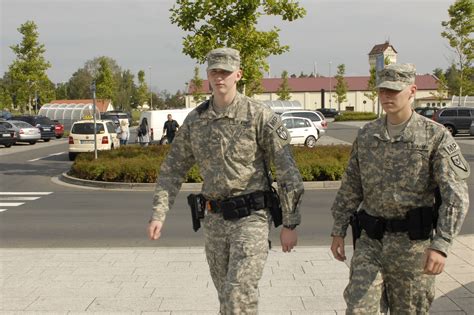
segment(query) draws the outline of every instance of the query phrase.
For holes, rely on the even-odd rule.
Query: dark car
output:
[[[8,148],[12,146],[12,145],[16,143],[16,135],[15,131],[6,127],[2,125],[0,125],[0,145],[3,145]]]
[[[339,115],[340,113],[336,109],[332,108],[319,108],[321,109],[317,109],[317,111],[321,112],[326,118],[331,117],[335,117]]]
[[[47,142],[49,141],[56,136],[55,133],[55,123],[47,117],[45,116],[15,116],[11,119],[17,120],[24,121],[39,129],[40,129],[41,135],[41,139]]]
[[[433,120],[443,125],[450,131],[453,136],[459,133],[468,133],[473,120],[474,120],[474,107],[448,107],[439,110],[433,115]]]
[[[432,119],[434,115],[440,108],[434,107],[418,107],[414,109],[415,112],[425,117]]]
[[[57,120],[53,120],[53,122],[55,125],[54,131],[55,133],[56,138],[58,139],[62,137],[63,137],[64,133],[64,125]]]
[[[12,118],[12,114],[8,111],[4,110],[0,110],[0,118],[7,120]]]
[[[109,111],[101,113],[101,119],[114,121],[115,124],[117,120],[118,122],[119,120],[119,125],[121,120],[127,119],[130,126],[132,123],[132,119],[131,114],[121,111]]]

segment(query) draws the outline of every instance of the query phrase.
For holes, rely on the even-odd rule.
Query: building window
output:
[[[368,102],[365,100],[364,99],[363,104],[366,104]]]

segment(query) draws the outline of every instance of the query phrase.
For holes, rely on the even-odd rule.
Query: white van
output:
[[[163,110],[143,111],[140,116],[139,125],[142,122],[143,118],[147,118],[148,124],[150,128],[151,134],[150,142],[158,142],[162,143],[164,123],[167,121],[167,115],[171,114],[173,119],[176,120],[180,127],[182,125],[186,116],[195,108],[186,108],[184,109],[171,109]]]

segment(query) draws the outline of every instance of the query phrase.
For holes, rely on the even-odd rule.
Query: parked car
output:
[[[56,138],[58,139],[63,137],[64,133],[64,125],[57,120],[53,120],[53,122],[55,125],[54,129],[55,135]]]
[[[33,145],[39,140],[41,139],[41,133],[39,129],[33,126],[26,122],[18,120],[10,120],[6,121],[0,121],[0,125],[4,126],[5,128],[10,129],[14,131],[16,135],[16,142],[27,142]]]
[[[295,145],[304,145],[310,148],[314,148],[319,137],[319,133],[318,130],[310,119],[301,117],[286,117],[282,119],[283,125],[287,128],[290,134],[291,138],[290,144]]]
[[[36,127],[40,130],[41,134],[41,139],[46,142],[50,141],[51,139],[55,137],[55,126],[54,122],[47,117],[45,116],[28,116],[24,115],[26,116],[16,116],[12,117],[12,119],[17,120],[24,121],[35,127]]]
[[[0,110],[0,118],[7,120],[12,118],[12,114],[8,111],[4,110]]]
[[[14,130],[8,128],[3,125],[0,124],[0,145],[3,145],[8,148],[12,146],[16,141],[16,134]]]
[[[468,133],[473,120],[474,120],[474,107],[447,107],[439,110],[434,114],[433,119],[439,123],[444,125],[451,133],[454,136],[459,133],[465,132]]]
[[[324,116],[325,117],[335,117],[339,115],[340,115],[339,111],[333,108],[319,108],[321,109],[317,109],[317,111],[321,112]]]
[[[415,112],[425,117],[432,119],[436,111],[440,109],[441,108],[433,107],[418,107],[414,109]]]
[[[129,124],[130,127],[132,123],[132,118],[130,113],[128,113],[121,111],[108,111],[106,112],[101,113],[101,119],[105,120],[109,119],[114,121],[114,124],[117,120],[119,125],[122,120],[127,120]]]
[[[310,119],[316,128],[318,132],[318,138],[324,135],[325,133],[325,129],[327,129],[327,122],[324,117],[323,117],[315,111],[307,110],[295,110],[293,111],[287,111],[282,113],[281,116],[282,119],[286,117],[299,117],[306,118]]]
[[[69,158],[71,161],[75,159],[78,154],[84,152],[94,152],[94,122],[91,120],[82,120],[73,123],[69,136]],[[111,150],[120,146],[120,141],[116,131],[114,123],[110,120],[96,120],[96,136],[97,150]]]

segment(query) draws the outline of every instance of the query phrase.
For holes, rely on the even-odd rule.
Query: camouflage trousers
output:
[[[220,304],[220,314],[226,315],[233,314],[258,314],[258,283],[262,275],[264,265],[268,255],[269,217],[267,210],[259,210],[246,217],[236,220],[224,220],[222,214],[210,214],[205,217],[204,222],[205,249],[212,279],[217,290]]]
[[[433,276],[422,274],[425,260],[425,250],[430,245],[430,240],[413,241],[409,239],[407,233],[386,233],[381,241],[371,239],[363,232],[357,242],[355,251],[351,261],[350,280],[344,292],[344,297],[347,304],[346,314],[379,314],[380,305],[387,305],[391,314],[428,314],[430,306],[434,298],[435,289]]]

